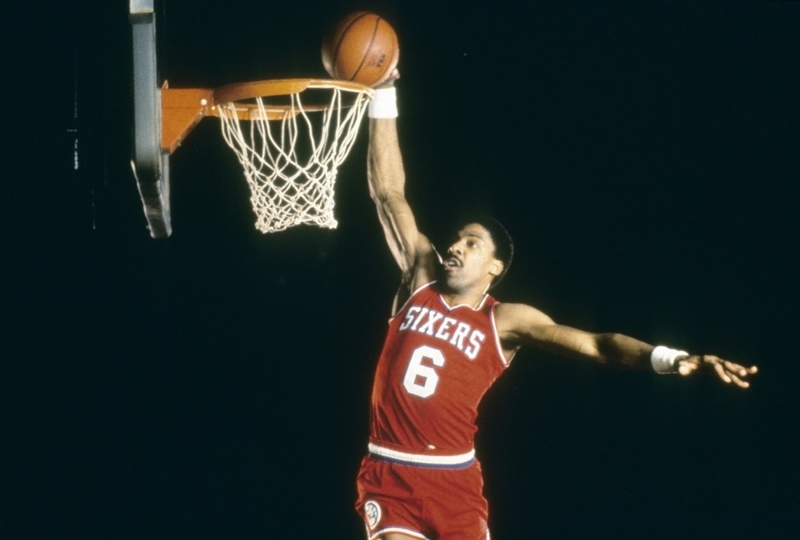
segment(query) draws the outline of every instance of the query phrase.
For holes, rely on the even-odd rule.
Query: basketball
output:
[[[396,33],[386,20],[374,13],[359,11],[350,14],[341,20],[325,37],[322,47],[322,61],[327,72],[335,79],[355,82],[374,87],[386,81],[396,67],[399,57],[399,46]]]

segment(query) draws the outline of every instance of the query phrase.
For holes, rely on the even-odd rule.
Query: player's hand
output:
[[[386,80],[374,87],[377,89],[380,88],[384,88],[393,86],[396,80],[400,78],[399,72],[397,68],[395,68]]]
[[[745,379],[749,376],[755,374],[758,370],[756,366],[746,367],[720,358],[712,355],[694,355],[677,360],[678,372],[682,375],[686,376],[698,371],[702,371],[713,370],[720,379],[727,384],[732,383],[742,388],[749,388],[749,382]]]

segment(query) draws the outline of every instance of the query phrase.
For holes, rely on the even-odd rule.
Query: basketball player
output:
[[[478,404],[490,385],[502,374],[523,344],[553,353],[617,367],[687,375],[700,372],[714,372],[722,381],[747,389],[747,377],[758,370],[708,355],[693,355],[663,346],[657,347],[620,334],[595,334],[556,324],[549,316],[528,305],[498,302],[486,292],[503,277],[511,262],[514,250],[510,236],[498,222],[484,218],[463,222],[452,244],[440,255],[418,228],[404,193],[405,178],[396,129],[395,89],[393,85],[378,89],[369,111],[370,131],[368,162],[369,187],[390,249],[402,273],[402,285],[395,302],[386,340],[377,367],[372,393],[369,450],[359,471],[357,509],[365,521],[369,540],[488,540],[488,505],[482,494],[482,474],[472,445]]]

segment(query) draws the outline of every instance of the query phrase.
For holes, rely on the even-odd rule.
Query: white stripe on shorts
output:
[[[373,443],[369,443],[368,447],[369,453],[392,460],[411,464],[428,465],[438,465],[451,466],[464,465],[475,459],[475,449],[463,454],[447,456],[442,456],[415,454],[403,452],[379,446]]]

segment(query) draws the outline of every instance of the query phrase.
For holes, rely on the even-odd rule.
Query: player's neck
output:
[[[441,291],[441,295],[445,302],[451,307],[459,305],[467,305],[475,309],[481,304],[485,296],[486,292],[476,288],[466,291],[455,291],[444,289],[446,290]]]

